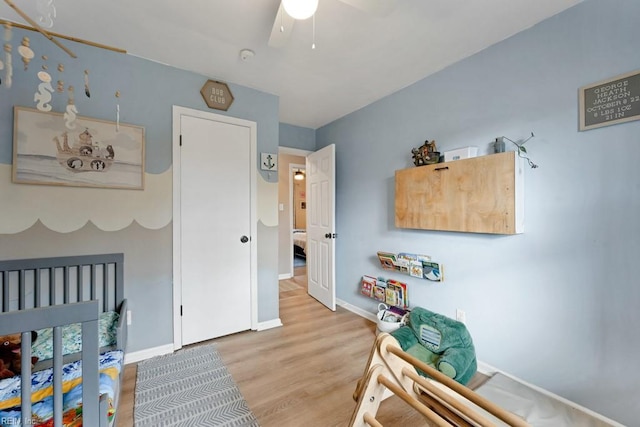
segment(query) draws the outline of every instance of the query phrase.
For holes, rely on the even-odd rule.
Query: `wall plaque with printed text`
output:
[[[212,80],[208,80],[201,89],[201,94],[203,97],[205,102],[209,108],[227,111],[233,102],[234,98],[227,84],[222,82]]]
[[[579,130],[581,131],[640,119],[640,70],[621,75],[586,86],[579,88],[579,97],[580,117]]]

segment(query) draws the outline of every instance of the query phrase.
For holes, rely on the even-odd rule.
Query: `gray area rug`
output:
[[[259,425],[222,360],[214,345],[204,345],[178,351],[177,353],[155,357],[138,363],[134,410],[134,423],[135,427],[158,426],[211,426],[258,427]]]

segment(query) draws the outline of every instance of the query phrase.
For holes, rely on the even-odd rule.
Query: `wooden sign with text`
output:
[[[209,108],[227,111],[233,102],[234,98],[226,83],[210,80],[208,80],[201,89],[201,94],[203,97],[205,102]]]
[[[583,131],[604,126],[640,119],[640,70],[621,75],[583,87],[579,89],[580,117],[579,130]]]

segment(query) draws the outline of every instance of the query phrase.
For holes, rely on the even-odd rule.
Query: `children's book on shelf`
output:
[[[423,278],[433,281],[442,281],[444,277],[443,276],[443,268],[442,264],[435,262],[423,262]]]
[[[422,261],[412,260],[410,263],[409,270],[409,274],[414,277],[423,278],[423,268]]]
[[[387,283],[386,294],[385,292],[386,298],[385,303],[390,306],[395,306],[399,305],[399,296],[397,290],[389,286],[391,284]]]
[[[386,302],[386,287],[381,286],[377,284],[374,288],[374,298],[379,301],[384,302]]]
[[[378,251],[377,254],[378,257],[383,269],[390,270],[395,270],[396,268],[396,255],[392,253]]]
[[[394,280],[387,280],[387,289],[391,289],[395,292],[397,303],[395,304],[390,304],[388,301],[387,304],[392,305],[399,307],[405,308],[409,306],[407,287],[405,283]]]
[[[377,282],[376,278],[370,276],[364,275],[362,278],[361,290],[361,294],[362,294],[369,297],[373,297],[374,295],[374,286],[375,288]]]

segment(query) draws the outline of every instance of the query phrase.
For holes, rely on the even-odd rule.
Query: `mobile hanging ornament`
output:
[[[118,101],[117,101],[116,106],[116,131],[119,132],[120,122],[120,106]],[[118,100],[119,100],[120,96],[120,91],[116,91],[115,94],[116,100]]]
[[[22,45],[18,47],[18,53],[21,55],[24,66],[24,70],[27,71],[29,63],[33,59],[35,55],[33,51],[30,47],[30,42],[29,38],[25,36],[22,40]]]
[[[38,72],[38,77],[41,82],[38,86],[38,92],[36,92],[34,96],[34,100],[37,104],[36,106],[38,110],[45,112],[51,111],[52,106],[49,104],[52,98],[52,94],[54,90],[51,84],[51,76],[45,70]]]
[[[5,56],[5,61],[4,65],[5,71],[5,79],[4,83],[8,90],[12,85],[13,66],[12,68],[12,47],[10,43],[12,36],[12,27],[10,23],[5,24],[4,38],[5,42],[4,46]]]
[[[62,93],[64,92],[64,82],[63,80],[59,80],[58,79],[56,88],[57,92]],[[64,65],[61,63],[60,63],[57,68],[57,69],[60,74],[61,75],[64,71]]]
[[[76,119],[78,111],[75,105],[74,96],[74,88],[71,84],[68,88],[68,104],[65,111],[64,115],[65,125],[67,129],[72,130],[76,129]]]
[[[40,25],[46,28],[53,28],[54,19],[56,18],[56,8],[52,0],[38,0],[37,9],[39,14],[38,19]]]
[[[90,96],[89,79],[89,74],[88,70],[85,70],[84,73],[84,80],[85,94],[89,99],[91,95]]]

